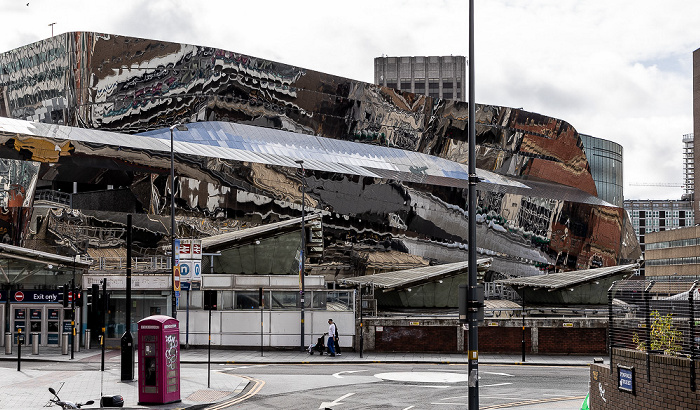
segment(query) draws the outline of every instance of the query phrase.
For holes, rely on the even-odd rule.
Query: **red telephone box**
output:
[[[179,333],[179,322],[172,317],[161,315],[155,315],[144,318],[138,322],[138,376],[139,404],[163,404],[181,401],[180,396],[180,356]]]

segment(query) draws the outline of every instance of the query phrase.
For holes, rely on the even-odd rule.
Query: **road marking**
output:
[[[233,405],[238,404],[252,397],[258,393],[262,388],[265,384],[265,382],[261,380],[252,378],[247,376],[237,375],[235,376],[239,377],[244,378],[254,383],[253,387],[247,392],[230,400],[218,403],[204,408],[211,410],[222,410]]]
[[[507,383],[501,383],[486,385],[479,385],[479,387],[497,387],[499,386],[510,385],[514,383],[505,382]]]
[[[504,376],[509,377],[515,377],[515,375],[505,373],[491,372],[483,372],[481,373],[496,375]]]
[[[226,368],[225,370],[241,369],[256,368],[261,367],[265,367],[270,366],[265,364],[266,365],[255,365],[241,366]],[[223,363],[222,365],[224,365]]]
[[[407,407],[401,410],[409,410],[415,407],[416,406],[410,406],[408,407]]]
[[[349,393],[347,394],[342,396],[336,399],[332,402],[322,402],[320,406],[319,405],[319,409],[322,409],[331,408],[331,406],[339,405],[344,404],[340,401],[346,398],[355,394],[356,393]]]
[[[341,374],[363,372],[368,370],[355,370],[353,371],[344,371],[338,372],[333,374],[333,377],[339,378],[343,378],[341,375]]]

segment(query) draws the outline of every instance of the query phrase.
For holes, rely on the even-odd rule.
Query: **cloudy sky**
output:
[[[680,199],[683,189],[636,185],[655,183],[682,184],[682,135],[692,132],[692,52],[700,46],[700,1],[682,0],[475,0],[475,52],[476,100],[480,103],[517,107],[568,121],[580,132],[620,143],[624,149],[625,198],[632,199]],[[468,0],[354,0],[350,2],[311,0],[258,0],[245,2],[234,0],[122,0],[115,2],[72,0],[0,0],[3,21],[0,27],[0,53],[51,36],[51,22],[56,34],[72,31],[93,31],[211,46],[364,81],[373,82],[373,57],[385,55],[468,55]]]

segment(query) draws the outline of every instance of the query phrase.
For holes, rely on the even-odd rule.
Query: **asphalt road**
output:
[[[252,381],[241,396],[208,408],[214,410],[230,408],[243,409],[327,409],[339,410],[362,409],[399,409],[403,410],[468,408],[467,365],[427,364],[355,364],[301,365],[217,365],[213,370],[248,378]],[[589,371],[586,367],[480,365],[479,396],[479,409],[579,409],[588,389]]]

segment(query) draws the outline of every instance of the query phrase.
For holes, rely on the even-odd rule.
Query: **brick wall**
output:
[[[392,318],[373,318],[365,320],[365,330],[364,349],[368,351],[407,352],[423,351],[436,352],[464,352],[467,348],[468,332],[464,331],[461,324],[456,319]],[[526,354],[576,354],[607,355],[607,322],[601,320],[579,319],[527,319],[525,323]],[[486,353],[520,354],[522,350],[522,320],[490,320],[479,328],[479,352]],[[359,347],[359,328],[357,332],[358,337],[354,346]]]
[[[544,354],[560,354],[564,353],[579,354],[606,354],[607,350],[607,328],[539,328],[538,349],[539,353]]]
[[[479,327],[478,333],[479,345],[479,352],[486,353],[520,353],[522,350],[522,327]],[[526,352],[532,353],[531,333],[531,329],[526,327],[525,332]],[[469,338],[465,331],[465,341]]]
[[[457,332],[455,326],[383,326],[381,331],[375,331],[375,351],[394,352],[456,352],[457,348]]]
[[[650,355],[650,381],[647,381],[646,355],[642,352],[630,349],[624,349],[614,348],[612,359],[613,367],[596,364],[590,367],[591,378],[589,402],[590,408],[605,409],[700,409],[700,389],[691,390],[690,379],[690,360],[686,358],[658,355]],[[618,390],[618,365],[634,367],[634,393]],[[696,360],[695,365],[696,378],[698,377],[700,362]]]

